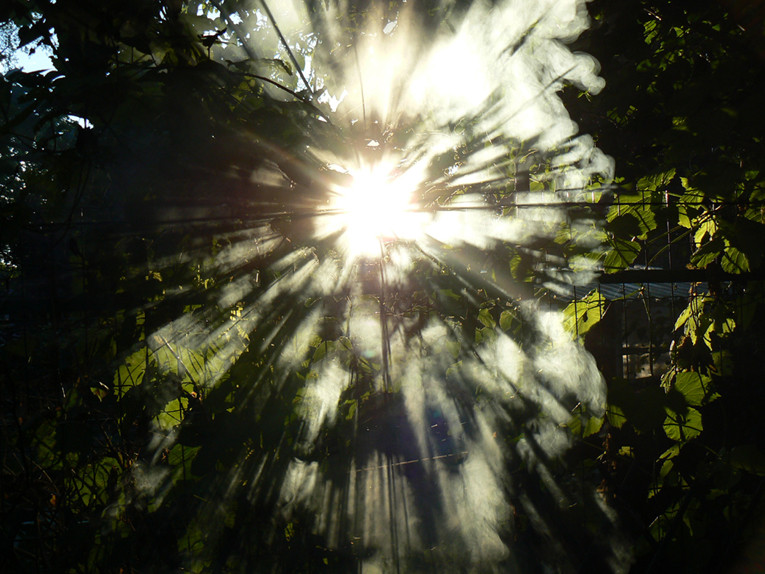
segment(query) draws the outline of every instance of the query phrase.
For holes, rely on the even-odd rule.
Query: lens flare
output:
[[[349,172],[353,180],[349,186],[339,188],[332,206],[332,211],[337,213],[336,225],[343,229],[342,245],[349,258],[380,256],[382,244],[394,241],[416,241],[422,234],[429,218],[417,204],[415,200],[415,189],[418,183],[414,170],[400,171],[384,162]]]
[[[602,423],[606,389],[592,357],[561,328],[560,299],[538,295],[541,288],[565,295],[591,281],[603,236],[600,197],[607,195],[614,164],[570,118],[558,93],[570,84],[594,94],[604,87],[593,58],[565,47],[588,25],[584,0],[500,0],[474,3],[434,2],[439,10],[418,10],[413,3],[373,3],[364,20],[342,12],[343,2],[280,2],[270,25],[259,11],[238,11],[226,20],[240,40],[219,49],[218,60],[252,66],[257,78],[276,78],[260,85],[270,105],[291,108],[307,83],[316,98],[299,102],[300,117],[293,127],[251,137],[260,163],[232,170],[223,182],[244,196],[250,219],[235,211],[245,229],[225,229],[212,238],[212,256],[198,246],[201,275],[192,284],[211,302],[186,321],[168,322],[151,337],[153,357],[191,389],[199,387],[204,401],[181,423],[160,428],[167,440],[155,449],[159,461],[163,449],[196,459],[191,471],[214,469],[219,496],[195,497],[194,522],[204,534],[204,555],[191,555],[189,570],[205,570],[227,547],[254,548],[240,572],[271,554],[285,565],[302,551],[339,571],[575,571],[591,554],[581,522],[594,532],[616,532],[615,524],[585,473],[567,483],[559,468],[568,449],[588,429]],[[117,375],[118,388],[131,386],[149,361],[139,348]],[[287,63],[301,58],[307,82],[298,82]],[[229,208],[213,187],[212,214]],[[614,572],[624,568],[614,544]],[[277,570],[304,571],[306,563],[295,564]],[[279,61],[255,57],[260,54],[279,54]]]

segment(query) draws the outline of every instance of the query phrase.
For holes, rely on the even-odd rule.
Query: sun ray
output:
[[[158,426],[155,458],[165,449],[194,449],[193,461],[211,461],[210,498],[188,510],[197,529],[210,528],[209,547],[192,567],[200,568],[232,536],[254,564],[272,553],[285,559],[297,545],[372,569],[410,571],[425,563],[433,570],[502,571],[524,560],[512,509],[524,507],[544,536],[551,530],[550,509],[586,503],[557,479],[554,466],[575,440],[566,427],[577,404],[585,417],[601,416],[605,388],[591,358],[561,329],[559,312],[541,305],[539,292],[563,292],[593,276],[581,249],[597,250],[601,230],[597,210],[612,173],[611,161],[586,136],[579,137],[557,94],[568,81],[596,91],[603,87],[591,57],[569,52],[560,41],[579,34],[585,25],[582,1],[542,2],[506,0],[458,10],[443,2],[443,15],[425,14],[403,2],[393,18],[370,11],[352,33],[333,2],[308,11],[300,2],[266,5],[267,17],[240,9],[242,23],[235,26],[244,53],[256,53],[244,31],[262,31],[275,54],[286,51],[299,74],[252,59],[259,90],[300,115],[305,127],[290,125],[265,137],[259,107],[250,110],[254,123],[236,135],[252,146],[221,177],[220,189],[231,188],[231,204],[221,205],[219,189],[209,194],[212,247],[195,278],[179,284],[173,296],[201,292],[187,320],[169,320],[148,330],[150,363],[167,354],[164,368],[199,396],[178,398],[181,424]],[[164,222],[185,220],[196,211],[180,201],[161,213]],[[173,266],[175,230],[166,239],[168,253],[155,258],[160,273]],[[215,365],[215,373],[194,372],[180,356],[194,352],[200,364]],[[218,506],[228,509],[243,532],[232,532]],[[162,489],[180,488],[176,477],[163,475]],[[323,40],[306,41],[308,28]],[[191,462],[190,474],[204,466]]]

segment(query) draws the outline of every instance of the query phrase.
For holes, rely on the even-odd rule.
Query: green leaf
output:
[[[178,469],[190,474],[191,465],[201,447],[202,446],[189,446],[177,443],[168,451],[167,458],[167,463],[173,467],[181,467]]]
[[[485,308],[480,310],[478,315],[478,319],[481,323],[487,327],[492,328],[496,327],[496,322],[492,316],[490,310],[487,308]]]
[[[679,442],[683,442],[694,438],[700,434],[703,430],[701,413],[697,409],[689,408],[686,413],[680,414],[667,409],[667,416],[663,425],[664,430],[668,438]]]
[[[676,321],[674,326],[674,330],[677,330],[687,323],[688,320],[695,314],[699,312],[700,308],[697,300],[694,296],[688,304],[685,309],[681,312]]]
[[[319,344],[314,352],[312,359],[312,362],[316,363],[322,359],[329,353],[333,351],[335,347],[335,341],[324,341]]]
[[[703,269],[716,260],[723,252],[725,246],[723,238],[715,237],[700,247],[691,257],[691,263],[698,268]]]
[[[357,409],[358,405],[358,400],[347,400],[346,404],[348,407],[348,411],[346,415],[346,420],[353,420],[356,414]]]
[[[459,301],[461,299],[460,295],[456,293],[451,289],[438,289],[437,291],[439,299],[443,300],[447,299],[451,299],[455,301]]]
[[[578,336],[582,336],[588,332],[591,328],[599,322],[605,311],[606,300],[597,288],[581,300],[576,300],[568,305],[564,310],[563,315],[563,326],[569,332]]]
[[[56,447],[56,440],[57,426],[55,421],[51,420],[44,420],[37,429],[32,443],[36,446],[37,464],[44,468],[53,465],[58,457],[58,451]]]
[[[681,178],[682,185],[687,190],[680,198],[678,202],[678,223],[683,227],[690,229],[693,227],[695,221],[704,212],[703,207],[704,194],[699,190],[692,187],[686,178]]]
[[[622,428],[627,419],[622,409],[618,405],[608,404],[606,415],[609,422],[613,427],[618,428]]]
[[[607,254],[604,263],[604,272],[611,273],[623,270],[634,262],[641,250],[640,244],[635,241],[629,241],[615,237],[610,241],[612,248]]]
[[[743,252],[736,248],[731,246],[727,246],[724,251],[721,261],[721,266],[724,271],[730,273],[737,274],[751,271],[748,258]]]
[[[705,237],[708,236],[711,238],[715,236],[718,228],[718,224],[716,220],[712,218],[708,218],[700,224],[694,234],[694,240],[696,245],[701,245]]]
[[[590,417],[587,421],[583,431],[583,436],[587,437],[599,432],[602,427],[604,421],[604,417]]]
[[[618,453],[621,457],[622,456],[629,458],[634,458],[633,446],[623,446],[619,449]]]
[[[642,191],[638,193],[621,193],[617,196],[616,203],[612,206],[607,214],[608,228],[615,236],[622,237],[637,236],[644,240],[650,231],[654,230],[657,226],[655,209],[653,204],[655,200],[650,192]]]
[[[659,460],[665,461],[674,458],[679,454],[682,446],[678,444],[674,444],[671,446],[659,456]]]
[[[131,388],[142,383],[147,367],[146,349],[141,348],[136,351],[127,357],[122,365],[116,370],[113,382],[113,387],[119,399]]]
[[[462,366],[462,361],[458,361],[448,367],[445,374],[447,378],[453,376],[459,376]]]
[[[690,406],[700,406],[704,403],[717,397],[720,395],[713,394],[710,390],[711,379],[696,372],[687,372],[680,372],[676,377],[674,387],[684,398],[686,403]]]
[[[516,319],[516,314],[508,310],[504,310],[501,314],[499,323],[502,330],[507,331],[511,329],[513,323]]]
[[[755,189],[749,196],[749,200],[753,205],[744,211],[744,217],[759,224],[765,224],[765,206],[762,201],[765,201],[765,185],[762,181],[759,184],[759,189]]]
[[[701,313],[700,315],[687,323],[685,330],[694,345],[696,345],[701,336],[702,342],[707,336],[708,329],[713,325],[713,322],[709,316]]]
[[[670,170],[643,177],[638,181],[637,186],[639,190],[656,191],[664,190],[675,176],[676,170],[673,168]]]
[[[497,336],[496,330],[492,327],[486,327],[476,329],[475,334],[475,343],[476,345],[480,344],[484,342],[491,342],[495,340]]]

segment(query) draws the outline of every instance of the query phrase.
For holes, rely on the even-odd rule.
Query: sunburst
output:
[[[334,551],[357,543],[359,560],[387,571],[400,570],[403,562],[429,556],[443,568],[456,561],[466,570],[498,567],[508,556],[513,504],[522,505],[540,532],[551,532],[531,491],[519,492],[507,468],[524,465],[544,487],[544,504],[562,507],[573,503],[551,472],[553,461],[572,441],[566,427],[574,409],[585,418],[602,413],[605,389],[591,357],[562,330],[558,313],[516,293],[545,285],[565,289],[579,279],[566,258],[580,246],[595,252],[602,229],[592,208],[612,172],[612,164],[585,136],[579,138],[556,93],[567,81],[595,91],[603,87],[592,58],[569,52],[559,40],[580,33],[585,23],[582,1],[498,2],[490,9],[482,3],[442,24],[430,46],[418,42],[418,19],[402,5],[395,22],[371,18],[368,30],[356,34],[353,50],[333,38],[343,33],[332,7],[319,18],[326,44],[313,42],[312,71],[304,70],[303,84],[320,86],[318,101],[332,101],[319,122],[339,132],[342,144],[330,150],[313,144],[291,154],[277,152],[268,168],[252,175],[254,185],[275,190],[271,204],[258,204],[260,224],[234,237],[211,266],[225,280],[217,304],[233,312],[207,340],[223,365],[251,362],[253,371],[245,401],[235,406],[253,413],[251,444],[223,482],[220,498],[230,497],[231,484],[244,484],[245,498],[273,512],[268,529],[309,513],[311,534]],[[148,338],[166,348],[180,340],[178,320]],[[213,521],[220,499],[200,506],[197,519]],[[282,42],[298,44],[302,28],[281,30]],[[468,550],[460,557],[439,546],[449,539]],[[290,11],[283,21],[309,22],[305,10]],[[265,260],[255,279],[242,260]],[[229,377],[224,371],[209,383],[210,393]],[[449,66],[454,53],[475,58]],[[278,408],[290,408],[289,416],[275,417]],[[337,73],[319,76],[323,64]],[[299,220],[300,234],[288,229]],[[284,208],[271,214],[273,203]]]

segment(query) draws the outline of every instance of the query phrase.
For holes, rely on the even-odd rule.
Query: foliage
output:
[[[286,65],[262,77],[259,66],[210,60],[207,33],[227,26],[213,16],[205,3],[42,2],[4,2],[0,21],[13,22],[22,45],[46,44],[53,50],[55,70],[43,72],[8,71],[0,84],[2,180],[0,244],[8,254],[10,323],[4,325],[1,554],[9,571],[172,571],[199,549],[208,533],[193,501],[205,500],[217,490],[215,466],[230,466],[242,453],[273,451],[276,437],[251,436],[252,409],[232,406],[253,404],[250,386],[232,382],[231,362],[248,371],[239,381],[264,375],[271,366],[262,351],[274,323],[295,331],[284,319],[289,299],[283,298],[259,331],[242,328],[254,319],[238,305],[220,304],[228,280],[240,271],[230,266],[222,271],[213,258],[242,232],[240,218],[254,217],[234,195],[243,191],[241,174],[270,165],[282,147],[305,145],[306,125],[313,121],[315,138],[331,132],[318,109],[304,102]],[[295,390],[287,387],[263,411],[277,429],[289,414]],[[223,176],[232,192],[226,200],[243,211],[230,218],[215,186]],[[268,266],[269,251],[235,263],[254,273]],[[233,507],[227,525],[239,529],[249,514]],[[178,224],[197,213],[206,214],[196,227]],[[276,84],[288,97],[276,99],[267,87]],[[257,200],[270,191],[246,188]],[[319,565],[332,557],[315,555]],[[252,351],[237,361],[249,343]]]
[[[763,335],[762,250],[765,228],[761,215],[765,168],[762,151],[763,116],[759,94],[763,91],[761,19],[743,15],[738,3],[633,2],[591,4],[595,25],[580,45],[599,59],[609,87],[584,107],[578,121],[616,158],[621,184],[606,219],[610,249],[602,260],[605,273],[620,272],[626,268],[669,268],[663,280],[683,282],[688,270],[701,270],[684,304],[675,306],[669,361],[663,371],[642,380],[609,379],[609,403],[604,435],[605,491],[638,535],[636,571],[716,571],[729,566],[754,539],[761,507],[763,435],[760,413],[764,405],[760,378]],[[587,341],[594,345],[603,332],[594,328]]]
[[[493,349],[499,334],[528,344],[541,335],[524,324],[521,310],[497,286],[497,277],[519,279],[518,292],[528,293],[543,257],[563,259],[574,247],[564,225],[546,230],[556,241],[537,240],[537,250],[501,247],[483,252],[474,246],[448,246],[452,265],[416,262],[414,287],[382,299],[378,267],[360,265],[361,295],[342,290],[305,294],[299,290],[317,264],[339,267],[331,237],[308,243],[309,227],[295,207],[325,205],[331,185],[343,180],[305,150],[313,148],[349,155],[369,134],[338,130],[310,88],[323,78],[297,75],[316,46],[316,38],[300,37],[302,49],[259,53],[262,36],[242,45],[238,22],[257,20],[259,14],[241,3],[198,3],[41,1],[4,3],[0,20],[12,23],[22,47],[51,49],[55,69],[42,72],[7,71],[0,85],[2,182],[0,243],[5,261],[8,320],[3,329],[2,552],[11,571],[112,572],[224,571],[352,571],[376,549],[344,531],[332,548],[315,534],[316,514],[298,503],[287,513],[279,497],[294,462],[321,469],[338,486],[357,470],[378,464],[367,443],[387,441],[378,429],[384,422],[412,434],[399,385],[341,323],[343,305],[352,298],[392,317],[390,324],[414,347],[431,318],[446,326],[445,346],[450,362],[432,369],[466,406],[465,419],[474,420],[473,409],[494,407],[489,399],[465,392],[463,361]],[[482,149],[510,144],[478,129],[481,113],[447,128],[464,134],[460,147],[433,160],[428,177],[433,180]],[[350,373],[353,383],[338,390],[336,419],[313,435],[306,428],[319,375],[335,367]],[[531,143],[510,142],[516,154],[503,167],[507,177],[522,176],[541,192],[554,164]],[[525,436],[524,425],[539,412],[539,405],[517,399],[513,419],[497,427],[497,441],[545,453]],[[459,466],[465,458],[437,410],[431,410],[430,458]],[[435,531],[440,516],[438,494],[426,473],[417,494],[424,530]],[[533,562],[533,547],[546,544],[520,509],[516,559]],[[350,46],[371,12],[362,2],[350,8],[342,46]],[[560,522],[577,531],[584,518],[597,524],[602,509],[590,501]],[[554,510],[554,492],[526,477],[525,497]],[[467,559],[447,549],[418,559],[445,568]],[[411,461],[425,457],[413,444],[391,445],[386,456]],[[421,3],[423,29],[443,18],[441,3]],[[432,204],[467,189],[428,187]],[[498,206],[507,192],[489,184],[485,194]],[[589,531],[565,542],[569,548],[583,547]],[[303,336],[305,319],[313,320],[314,336]],[[374,391],[372,381],[384,378],[387,392]],[[463,269],[469,281],[456,281],[453,268]],[[409,138],[406,118],[396,138]]]
[[[358,426],[389,417],[406,430],[403,406],[373,391],[371,381],[387,369],[347,336],[335,310],[351,296],[345,292],[302,297],[277,287],[293,283],[318,260],[333,263],[332,241],[308,246],[302,218],[263,216],[263,204],[275,214],[312,201],[334,176],[303,150],[315,145],[344,155],[363,134],[342,134],[328,121],[329,111],[310,93],[321,77],[300,78],[317,39],[301,37],[303,49],[266,56],[238,44],[237,23],[257,16],[239,1],[228,16],[217,2],[12,1],[0,7],[0,21],[14,23],[21,46],[51,48],[56,69],[45,72],[8,71],[0,84],[1,271],[12,312],[3,327],[2,550],[10,570],[82,572],[248,571],[350,571],[373,550],[349,538],[331,549],[312,532],[316,517],[298,504],[288,520],[275,511],[291,458],[325,467],[331,454],[338,484],[349,467]],[[571,242],[572,228],[589,222],[589,210],[574,211],[533,248],[447,246],[471,282],[455,280],[448,266],[417,263],[415,287],[384,302],[411,344],[434,316],[450,328],[443,344],[452,361],[436,372],[458,393],[463,363],[506,336],[521,345],[537,342],[519,307],[497,285],[504,279],[525,296],[554,275],[539,268],[548,260],[598,260],[608,273],[636,265],[663,266],[669,257],[707,274],[675,315],[671,363],[662,376],[639,381],[611,378],[604,417],[571,403],[568,430],[591,452],[571,454],[577,477],[560,461],[544,460],[556,477],[587,482],[601,468],[604,494],[639,541],[637,571],[667,567],[698,571],[727,565],[754,526],[763,477],[762,389],[757,385],[763,335],[762,283],[763,195],[761,80],[751,70],[757,39],[741,31],[717,3],[592,2],[595,27],[579,44],[599,58],[610,87],[598,96],[568,92],[580,126],[617,158],[622,185],[606,214],[609,251],[594,254]],[[339,392],[337,424],[310,438],[300,415],[311,403],[312,381],[335,364],[353,373],[353,385]],[[560,543],[570,550],[601,526],[588,505],[557,512],[552,488],[523,475],[527,462],[513,469],[524,495],[555,514],[555,523],[587,530]],[[613,305],[596,289],[564,310],[567,327],[590,345]],[[433,161],[432,178],[479,150],[504,143],[478,131],[480,115],[451,127],[465,134],[462,146]],[[535,152],[533,142],[519,143],[507,176],[527,177],[531,190],[541,189],[552,158]],[[530,549],[548,544],[517,504],[512,547],[529,570],[539,564]],[[523,427],[540,409],[524,402],[494,435],[504,445],[531,444]],[[362,303],[382,308],[375,269],[363,271]],[[349,7],[348,47],[370,13],[361,1]],[[442,4],[428,2],[419,7],[424,29],[443,18]],[[438,435],[433,442],[459,465],[454,438]],[[315,316],[319,337],[301,337],[300,320]],[[459,565],[461,556],[450,556],[440,567]],[[719,555],[704,540],[719,539]],[[499,207],[503,194],[486,193]],[[257,489],[247,480],[267,476]],[[291,356],[294,369],[278,363]]]

